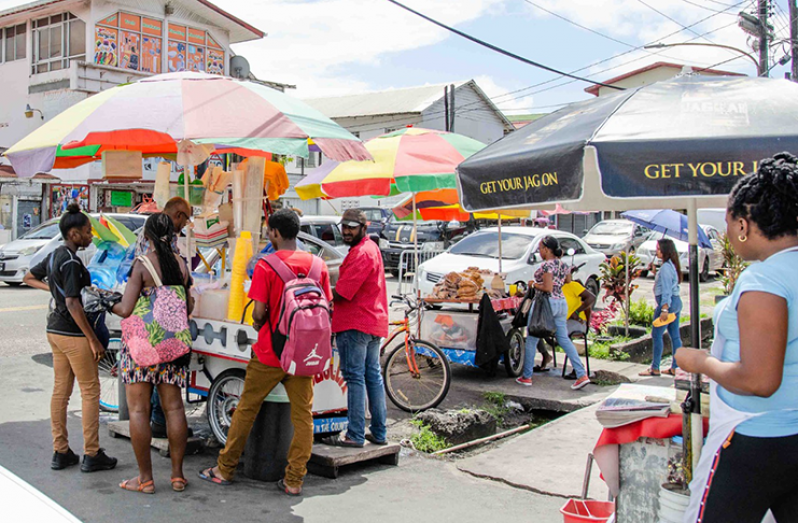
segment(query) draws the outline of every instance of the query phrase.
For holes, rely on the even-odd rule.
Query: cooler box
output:
[[[478,314],[472,313],[452,311],[426,311],[421,322],[421,339],[429,341],[442,348],[472,351],[476,351],[476,342],[478,322]]]

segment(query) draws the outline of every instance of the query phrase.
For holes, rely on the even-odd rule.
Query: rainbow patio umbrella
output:
[[[235,152],[246,156],[261,155],[265,152],[308,157],[309,140],[328,157],[339,161],[372,159],[361,142],[353,135],[310,106],[283,93],[256,83],[197,72],[181,72],[152,76],[131,84],[121,85],[99,93],[69,108],[11,147],[6,153],[19,177],[31,177],[38,172],[48,172],[54,169],[74,167],[98,159],[104,150],[135,150],[147,155],[176,154],[178,142],[185,140],[198,144],[209,144],[219,153]]]
[[[354,197],[359,196],[391,196],[393,183],[396,191],[414,193],[439,189],[453,189],[457,187],[455,168],[464,160],[485,147],[483,143],[459,134],[427,129],[408,127],[368,140],[365,145],[375,162],[327,162],[313,171],[296,186],[297,193],[302,199]]]

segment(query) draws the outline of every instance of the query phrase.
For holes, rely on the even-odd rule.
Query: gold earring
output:
[[[746,242],[748,238],[747,237],[746,235],[739,235],[738,238],[738,240],[742,243]]]

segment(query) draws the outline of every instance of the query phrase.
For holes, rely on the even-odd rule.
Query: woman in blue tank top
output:
[[[761,162],[758,171],[741,179],[731,193],[727,211],[727,234],[736,252],[746,260],[753,262],[740,276],[730,297],[718,304],[715,314],[715,343],[711,354],[701,350],[682,348],[677,353],[678,365],[688,372],[705,374],[712,379],[715,397],[711,398],[710,431],[695,478],[690,486],[695,510],[687,515],[690,521],[712,522],[760,523],[769,509],[779,523],[798,521],[798,159],[787,152]]]

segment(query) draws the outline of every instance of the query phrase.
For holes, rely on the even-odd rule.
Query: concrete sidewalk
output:
[[[464,459],[457,464],[457,468],[474,476],[493,480],[538,493],[569,498],[581,496],[588,453],[592,451],[602,429],[595,417],[596,405],[567,415],[538,428],[502,443],[489,451]],[[593,464],[588,494],[591,499],[606,500],[608,495],[606,484],[600,478],[598,467]]]

